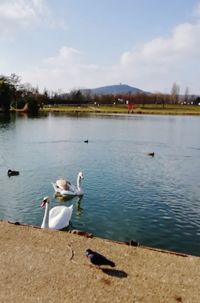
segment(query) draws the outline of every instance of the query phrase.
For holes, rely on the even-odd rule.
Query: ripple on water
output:
[[[190,147],[199,147],[199,120],[185,117],[150,117],[142,116],[137,118],[130,116],[125,118],[120,116],[116,119],[107,117],[90,117],[84,118],[52,115],[35,120],[19,118],[2,124],[0,116],[0,163],[1,167],[0,174],[1,191],[0,212],[0,218],[40,225],[43,215],[43,211],[40,207],[41,199],[45,196],[50,196],[53,205],[73,203],[75,207],[71,222],[73,227],[90,232],[101,237],[124,241],[133,239],[145,245],[191,253],[200,255],[200,201],[199,172],[200,158],[197,150]],[[83,184],[86,193],[78,206],[75,198],[66,203],[54,198],[54,193],[51,183],[61,176],[68,177],[71,181],[76,182],[77,172],[83,170],[85,177]],[[7,170],[9,166],[20,170],[20,176],[15,178],[7,178]],[[155,157],[151,158],[146,155],[150,151],[155,151]],[[83,144],[86,134],[91,144]]]

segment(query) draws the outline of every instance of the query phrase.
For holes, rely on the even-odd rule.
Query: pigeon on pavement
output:
[[[91,250],[92,249],[87,249],[86,251],[86,255],[90,260],[91,263],[99,267],[102,265],[108,265],[112,267],[115,267],[115,263],[108,259],[104,256],[96,252]]]

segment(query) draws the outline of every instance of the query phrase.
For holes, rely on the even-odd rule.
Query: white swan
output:
[[[51,229],[58,230],[62,229],[68,226],[72,215],[73,209],[73,203],[72,205],[68,207],[64,206],[57,206],[50,209],[50,201],[48,197],[44,197],[42,202],[41,207],[45,207],[45,211],[43,219],[41,226],[41,228],[47,228]]]
[[[57,180],[56,183],[52,183],[53,187],[55,191],[55,193],[57,193],[65,197],[82,196],[83,196],[84,192],[81,186],[81,181],[83,178],[83,173],[81,172],[79,172],[77,178],[77,186],[74,185],[69,182],[68,180],[62,179]]]

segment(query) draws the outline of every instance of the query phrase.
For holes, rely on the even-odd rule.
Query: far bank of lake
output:
[[[132,110],[128,110],[127,105],[85,105],[79,106],[65,105],[59,106],[53,105],[55,106],[45,106],[40,112],[55,112],[78,113],[98,113],[123,114],[129,113],[130,114],[136,114],[165,115],[200,115],[200,106],[188,105],[142,105],[144,106],[139,105],[135,105]]]

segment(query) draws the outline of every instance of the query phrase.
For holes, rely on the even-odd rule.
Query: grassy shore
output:
[[[131,114],[152,114],[161,115],[200,115],[200,106],[186,105],[165,105],[164,107],[161,105],[145,105],[143,106],[136,106],[133,110],[128,113]],[[101,106],[92,105],[74,106],[66,106],[62,105],[64,106],[46,106],[40,111],[45,112],[50,112],[83,113],[96,113],[123,114],[127,114],[128,110],[126,105],[113,105],[107,106],[109,105]]]

